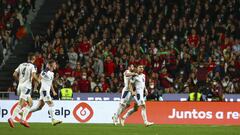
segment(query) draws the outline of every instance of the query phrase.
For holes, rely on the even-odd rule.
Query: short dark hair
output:
[[[137,67],[142,66],[144,67],[144,65],[139,63],[138,65],[137,63]]]
[[[133,65],[134,67],[134,64],[129,64],[128,67],[131,67]]]
[[[51,68],[53,65],[56,61],[52,59],[51,58],[48,62],[48,64]]]
[[[51,65],[56,62],[56,61],[52,59],[48,61],[48,64]]]
[[[28,60],[33,60],[33,59],[35,56],[35,54],[31,52],[28,54]]]

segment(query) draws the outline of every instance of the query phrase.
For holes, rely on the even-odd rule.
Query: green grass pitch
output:
[[[65,124],[65,123],[60,125],[54,126],[48,123],[30,123],[31,128],[26,128],[21,125],[17,123],[17,125],[15,122],[15,128],[10,128],[8,124],[9,123],[0,123],[0,134],[3,135],[240,135],[240,126],[223,126],[201,125],[155,125],[148,127],[143,126],[145,125],[135,124],[128,124],[123,127],[119,126],[121,125],[115,126],[111,124]]]

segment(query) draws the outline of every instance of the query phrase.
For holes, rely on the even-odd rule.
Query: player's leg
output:
[[[13,112],[12,116],[8,119],[8,124],[9,122],[10,127],[14,128],[14,120],[17,115],[18,117],[18,115],[22,108],[25,102],[25,100],[21,98],[20,97],[18,104],[13,111]]]
[[[41,99],[40,99],[37,105],[37,106],[31,108],[30,111],[31,112],[35,112],[41,110],[45,104],[45,102]]]
[[[141,113],[145,126],[149,126],[153,125],[153,122],[149,122],[147,118],[146,110],[146,106],[145,101],[143,95],[140,94],[140,98],[138,104],[141,108]]]
[[[120,123],[123,127],[125,124],[125,120],[131,115],[138,110],[138,105],[135,103],[133,108],[129,109],[125,115],[121,118],[120,119]]]
[[[54,113],[53,108],[54,104],[53,104],[52,100],[46,101],[47,105],[48,103],[49,109],[49,113],[51,117],[53,127],[54,126],[55,126],[62,123],[62,121],[54,119]]]
[[[140,99],[139,101],[140,97],[140,95],[138,94],[135,96],[134,97],[135,103],[133,108],[129,109],[127,113],[123,116],[123,120],[124,120],[138,110],[139,103]]]
[[[35,112],[41,110],[42,108],[45,104],[45,98],[44,98],[46,95],[46,91],[41,91],[41,89],[39,93],[40,95],[39,101],[38,105],[32,108],[31,108],[30,112]]]
[[[116,126],[118,122],[118,119],[121,113],[127,108],[126,105],[129,101],[131,97],[131,93],[128,91],[123,91],[120,103],[119,102],[119,106],[117,110],[117,111],[112,118],[113,118],[113,121]]]
[[[28,123],[27,122],[27,117],[33,104],[32,98],[31,97],[29,93],[27,96],[27,100],[28,104],[23,111],[23,116],[21,122],[20,120],[20,124],[24,126],[29,128],[30,127]]]
[[[150,126],[153,125],[153,122],[149,122],[147,118],[146,109],[146,105],[144,104],[142,105],[141,106],[141,114],[144,121],[144,123],[146,126]]]
[[[25,121],[26,121],[27,115],[28,115],[33,104],[33,102],[31,97],[28,97],[27,100],[28,104],[25,108],[23,112],[23,116],[22,120]]]

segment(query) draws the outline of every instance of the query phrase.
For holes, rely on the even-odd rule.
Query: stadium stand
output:
[[[147,77],[147,86],[152,97],[165,93],[188,93],[192,89],[200,89],[204,94],[208,94],[213,88],[213,80],[220,82],[225,93],[240,93],[240,44],[239,40],[240,30],[240,4],[238,0],[226,1],[219,0],[203,1],[196,1],[186,0],[182,1],[166,0],[92,0],[88,1],[84,0],[68,0],[66,3],[62,4],[50,21],[45,33],[35,33],[34,49],[38,56],[36,63],[39,72],[44,67],[45,63],[48,59],[55,59],[59,65],[59,69],[56,73],[54,86],[59,89],[63,87],[65,82],[70,81],[74,92],[120,92],[123,85],[123,72],[129,64],[141,64],[145,65],[145,73]]]
[[[33,4],[31,0],[24,0],[20,1],[12,0],[2,0],[0,8],[1,20],[0,22],[2,27],[0,28],[0,32],[1,32],[0,36],[1,38],[3,33],[12,32],[8,39],[5,36],[2,41],[0,37],[0,49],[2,44],[4,48],[4,60],[0,68],[0,91],[8,91],[8,88],[13,90],[14,86],[10,86],[17,84],[13,80],[12,75],[15,68],[22,62],[27,61],[27,53],[33,51],[33,42],[32,33],[39,33],[46,29],[48,21],[52,18],[56,8],[58,8],[58,6],[63,0],[57,3],[53,1],[49,0],[48,5],[44,4],[42,7],[44,0],[34,0],[36,5],[34,10]],[[10,17],[9,21],[3,19],[5,8],[9,13]],[[12,19],[19,23],[19,25],[12,25],[11,23]],[[20,16],[21,24],[18,18]],[[31,30],[29,25],[29,24],[31,24]],[[6,46],[10,47],[12,48],[6,48]],[[18,13],[18,17],[17,16],[16,12]],[[13,43],[14,39],[16,41]],[[39,10],[40,8],[41,6],[41,10]],[[9,28],[6,26],[10,26]],[[10,41],[8,42],[5,41]]]

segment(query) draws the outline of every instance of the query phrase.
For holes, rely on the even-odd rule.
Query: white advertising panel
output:
[[[116,110],[120,102],[116,101],[64,101],[54,101],[54,105],[53,110],[54,110],[55,118],[56,119],[63,121],[65,123],[112,123],[112,117]],[[14,100],[4,100],[0,101],[0,122],[7,122],[8,118],[10,118],[14,108],[16,107],[18,101]],[[51,122],[51,118],[48,112],[48,105],[46,104],[41,110],[28,115],[28,122]],[[34,107],[37,105],[38,101],[34,101],[33,106]],[[17,119],[21,117],[20,115],[14,120],[18,121],[19,120]]]

